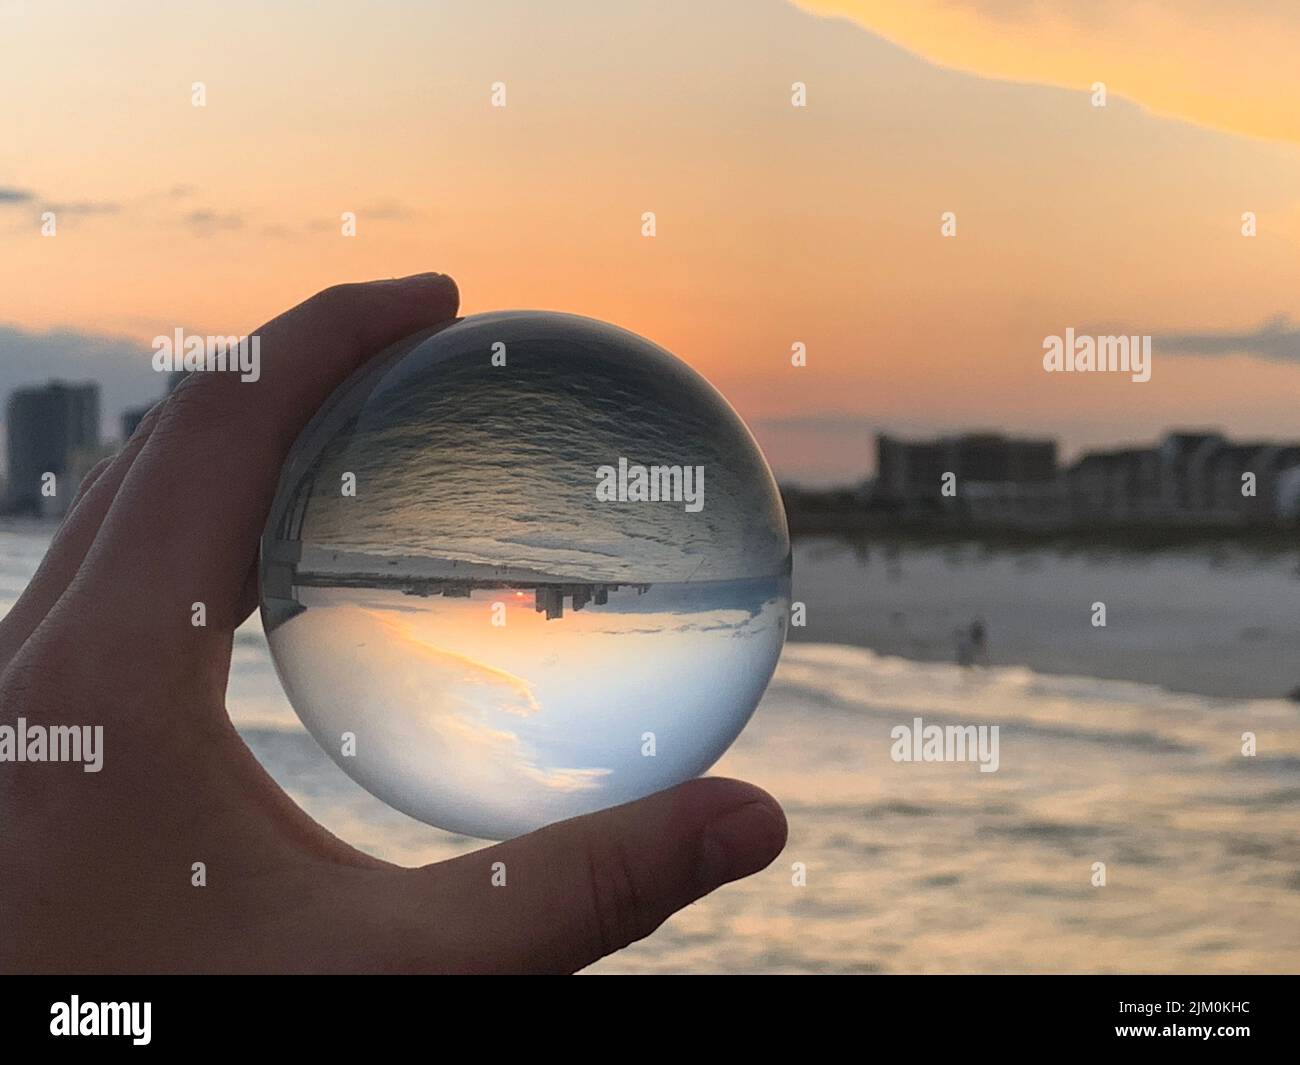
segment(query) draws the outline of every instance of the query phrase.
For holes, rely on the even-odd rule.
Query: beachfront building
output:
[[[1124,521],[1148,520],[1159,507],[1161,463],[1156,450],[1128,448],[1088,453],[1082,456],[1065,474],[1066,492],[1071,517],[1080,522],[1093,520]]]
[[[1277,515],[1280,480],[1286,471],[1300,466],[1300,446],[1264,442],[1227,445],[1215,455],[1207,470],[1207,508],[1225,518],[1246,521],[1265,521]]]
[[[1173,525],[1243,525],[1300,519],[1300,444],[1265,441],[1234,442],[1215,430],[1171,430],[1155,445],[1084,452],[1068,469],[1058,469],[1056,442],[1013,438],[991,433],[973,433],[909,442],[883,434],[877,437],[878,474],[870,505],[902,517],[942,517],[984,526],[1044,527],[1098,524],[1145,523]],[[946,473],[954,475],[954,493],[945,496],[941,490]]]
[[[17,389],[10,396],[7,407],[8,475],[5,509],[13,513],[24,513],[47,517],[61,517],[70,503],[82,478],[103,454],[100,442],[100,409],[99,386],[93,383],[75,384],[52,380],[47,385]],[[53,484],[53,493],[43,489],[48,482]]]
[[[876,499],[909,509],[947,509],[966,506],[980,499],[993,508],[1023,502],[1034,505],[1051,505],[1057,493],[1057,446],[1054,440],[1017,439],[994,433],[970,433],[920,441],[904,441],[885,434],[877,435],[877,462]],[[945,497],[941,492],[944,477],[951,472],[959,489],[955,496]]]
[[[1281,515],[1281,493],[1291,471],[1300,468],[1300,445],[1265,441],[1233,443],[1217,432],[1170,432],[1155,447],[1088,452],[1080,457],[1065,473],[1066,493],[1074,522],[1146,522],[1192,524],[1244,524],[1270,521]]]
[[[1295,523],[1300,522],[1300,464],[1280,471],[1277,480],[1274,501],[1274,510],[1276,517],[1286,522]]]

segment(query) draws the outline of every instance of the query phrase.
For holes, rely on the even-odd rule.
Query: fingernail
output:
[[[786,843],[787,828],[783,814],[768,802],[754,801],[728,811],[709,823],[704,832],[701,849],[701,869],[705,890],[711,890],[723,884],[751,874],[767,866],[780,852]]]
[[[433,280],[450,281],[450,278],[445,274],[429,271],[391,279],[390,284],[403,286],[408,285],[426,283]]]

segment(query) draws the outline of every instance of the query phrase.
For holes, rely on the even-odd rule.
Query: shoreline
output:
[[[956,663],[959,635],[978,619],[988,628],[987,665],[1024,667],[1040,673],[1155,684],[1167,691],[1233,699],[1286,699],[1300,687],[1300,576],[1287,554],[1259,554],[1247,548],[1148,552],[1064,549],[1054,545],[1015,548],[972,541],[938,543],[820,537],[795,537],[793,596],[806,604],[806,626],[789,630],[791,642],[841,644],[914,661]],[[1107,603],[1107,626],[1091,625],[1092,609],[1096,602]]]
[[[1180,682],[1176,662],[1154,668],[1099,667],[1076,660],[1054,660],[1032,655],[1009,657],[990,655],[988,660],[969,667],[974,675],[990,668],[1026,668],[1039,675],[1054,677],[1081,677],[1102,681],[1125,682],[1151,685],[1170,693],[1233,700],[1282,700],[1296,703],[1300,715],[1300,698],[1293,698],[1291,692],[1300,693],[1300,679],[1292,690],[1269,694],[1259,691],[1244,678],[1225,678],[1222,685],[1192,685]],[[804,645],[835,645],[863,649],[884,657],[893,657],[921,664],[956,664],[952,655],[915,653],[904,647],[846,639],[820,637],[791,633],[786,642]]]
[[[844,512],[792,512],[787,513],[791,541],[833,539],[849,543],[931,546],[970,544],[997,550],[1040,549],[1076,550],[1101,549],[1137,554],[1195,549],[1220,550],[1236,548],[1247,553],[1264,556],[1295,554],[1300,560],[1300,527],[1280,525],[1238,526],[1149,523],[1106,523],[1041,526],[1002,525],[997,526],[956,521],[936,521]]]

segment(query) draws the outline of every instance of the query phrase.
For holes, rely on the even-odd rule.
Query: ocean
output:
[[[807,609],[751,722],[711,772],[751,780],[780,799],[790,819],[790,844],[772,867],[679,913],[650,938],[592,967],[595,972],[963,973],[1038,972],[1293,972],[1300,968],[1300,705],[1284,697],[1300,683],[1300,592],[1295,557],[1256,557],[1226,550],[1154,553],[1001,551],[979,546],[854,547],[832,540],[799,540],[795,544],[793,597]],[[279,687],[256,616],[237,633],[228,703],[233,720],[259,760],[300,805],[335,834],[377,857],[421,865],[486,845],[418,823],[371,796],[336,768],[298,721]],[[900,762],[891,757],[893,731],[920,719],[925,726],[999,726],[998,771],[983,773],[975,762]],[[50,529],[13,523],[0,528],[0,611],[7,610],[38,564]],[[977,617],[987,630],[987,666],[955,665],[958,638]],[[1092,625],[1097,602],[1106,603],[1106,627]],[[1244,733],[1254,734],[1255,754],[1243,754]]]

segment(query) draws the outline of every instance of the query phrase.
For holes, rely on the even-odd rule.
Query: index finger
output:
[[[452,279],[438,274],[423,274],[391,281],[343,285],[323,291],[260,328],[260,376],[247,382],[231,371],[195,373],[170,398],[149,441],[132,466],[87,557],[75,589],[111,616],[119,635],[147,637],[159,628],[174,632],[196,602],[205,602],[209,624],[217,631],[237,624],[242,587],[257,556],[259,538],[277,486],[279,470],[293,441],[325,399],[362,363],[399,339],[456,315],[459,294]]]

